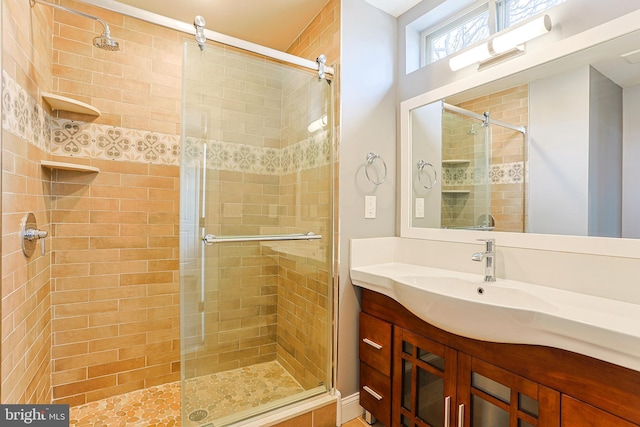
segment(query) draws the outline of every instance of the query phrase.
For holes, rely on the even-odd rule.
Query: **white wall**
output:
[[[630,238],[640,238],[640,124],[640,90],[640,86],[633,87],[623,90],[623,127],[624,131],[623,142],[623,191],[622,236]]]
[[[442,128],[442,120],[443,114],[441,101],[412,110],[412,153],[411,172],[413,188],[411,193],[413,200],[411,214],[411,224],[416,227],[432,227],[439,228],[442,223]],[[418,198],[424,200],[424,218],[416,217],[415,203]],[[418,176],[417,160],[422,160],[431,164],[434,167],[426,166],[422,169],[422,183]],[[434,168],[437,179],[432,188],[426,190],[425,185],[430,186],[434,177]]]
[[[589,127],[590,146],[589,151],[589,236],[612,237],[621,237],[622,201],[623,95],[622,88],[591,66],[590,72]]]
[[[342,30],[340,81],[341,113],[339,195],[340,263],[337,387],[344,397],[359,391],[358,334],[359,293],[349,280],[349,240],[353,238],[387,236],[395,235],[396,213],[396,66],[396,19],[361,0],[341,1]],[[386,162],[388,173],[386,181],[378,186],[371,184],[365,177],[364,167],[366,155],[370,152],[378,153]],[[377,217],[373,219],[364,219],[364,195],[374,195],[377,199]]]
[[[528,153],[529,173],[528,231],[534,233],[580,235],[588,235],[589,147],[589,68],[585,66],[573,71],[533,82],[529,87],[529,149]]]

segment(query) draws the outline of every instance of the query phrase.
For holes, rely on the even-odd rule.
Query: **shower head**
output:
[[[119,51],[119,46],[118,42],[114,40],[109,36],[105,33],[100,36],[94,37],[93,41],[93,45],[98,48],[110,51]]]
[[[98,18],[97,20],[103,24],[104,28],[104,32],[99,36],[94,37],[93,41],[93,45],[98,48],[110,51],[119,51],[119,43],[113,39],[112,39],[110,35],[110,31],[108,25],[103,21]]]
[[[65,7],[57,4],[42,0],[29,0],[31,7],[33,7],[36,3],[50,6],[54,8],[68,12],[91,19],[98,21],[104,28],[103,32],[100,36],[96,36],[93,40],[93,45],[98,48],[110,51],[119,51],[119,46],[118,42],[112,39],[110,35],[110,30],[108,24],[100,18],[89,14]]]
[[[475,124],[474,122],[471,126],[471,127],[466,133],[469,135],[475,135],[477,134],[477,130],[475,128]]]

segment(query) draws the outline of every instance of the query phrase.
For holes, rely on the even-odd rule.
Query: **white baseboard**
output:
[[[359,404],[359,392],[351,395],[341,398],[341,422],[345,423],[359,417],[363,414],[364,410]]]

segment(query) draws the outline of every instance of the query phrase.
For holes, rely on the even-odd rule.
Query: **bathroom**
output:
[[[44,128],[27,130],[17,138],[3,121],[3,246],[2,403],[53,402],[64,395],[95,399],[180,380],[180,321],[178,258],[179,168],[174,165],[145,166],[141,172],[134,163],[100,161],[100,174],[75,174],[73,184],[53,185],[55,175],[37,164],[48,155],[42,145],[49,136]],[[339,162],[336,166],[336,240],[340,250],[335,254],[337,285],[334,294],[338,323],[334,382],[342,397],[342,421],[358,417],[358,335],[359,290],[349,280],[349,239],[400,236],[399,103],[425,92],[476,76],[469,72],[439,74],[428,68],[406,75],[404,71],[404,28],[418,16],[444,2],[425,0],[410,10],[384,12],[363,0],[328,2],[308,32],[326,31],[319,46],[302,43],[290,52],[314,61],[319,54],[327,54],[327,64],[336,66],[334,123]],[[77,71],[85,57],[93,55],[89,41],[94,35],[94,22],[72,19],[80,28],[53,22],[53,11],[41,6],[34,12],[27,1],[7,0],[3,2],[3,69],[20,88],[35,99],[38,92],[87,94],[109,100],[109,79],[125,70],[131,104],[111,106],[116,113],[101,116],[101,124],[127,129],[152,129],[163,136],[169,146],[181,135],[180,117],[182,34],[142,22],[130,20],[112,12],[72,1],[61,3],[100,16],[111,24],[113,38],[152,37],[155,50],[147,47],[152,42],[136,39],[140,49],[124,59],[113,60],[113,52],[99,51],[97,59],[106,86]],[[101,282],[89,290],[82,279],[75,281],[67,277],[106,276],[115,274],[133,281],[154,279],[148,295],[153,295],[153,306],[144,306],[144,317],[130,320],[145,331],[130,334],[153,344],[134,343],[122,337],[133,361],[140,357],[136,352],[146,350],[155,360],[151,366],[110,366],[123,371],[141,371],[123,385],[90,383],[84,388],[61,388],[55,396],[54,384],[71,384],[84,373],[87,365],[65,366],[54,362],[89,342],[65,341],[64,331],[82,325],[84,335],[109,337],[93,344],[102,352],[119,334],[106,314],[95,325],[83,316],[55,322],[45,319],[65,319],[65,306],[82,303],[89,295],[114,292],[113,298],[136,299],[136,295],[119,295]],[[611,255],[566,250],[553,238],[509,245],[498,237],[498,277],[519,276],[535,282],[580,281],[593,290],[604,277],[614,277],[631,300],[639,298],[629,290],[637,267],[637,243],[623,239],[612,244]],[[92,186],[97,186],[105,171],[113,181],[102,184],[104,200],[119,204],[133,203],[157,214],[144,233],[155,235],[154,247],[136,239],[136,226],[114,238],[105,225],[101,252],[88,250],[89,230],[75,225],[66,230],[62,222],[82,223],[93,207],[83,207]],[[587,0],[568,0],[559,30],[548,43],[585,31],[637,9],[631,2],[613,6]],[[52,258],[39,256],[39,248],[27,264],[20,248],[19,223],[26,212],[35,212],[39,226],[59,237],[67,235],[54,250],[64,250],[68,259],[57,259],[45,237],[46,251]],[[444,234],[425,238],[434,242],[422,252],[425,258],[436,259],[441,267],[456,269],[479,247],[475,239]],[[366,179],[363,168],[369,151],[382,156],[388,169],[385,183],[375,186]],[[144,202],[130,195],[140,184],[128,181],[143,174],[149,190]],[[377,196],[376,218],[364,218],[364,196]],[[105,256],[113,247],[127,252],[126,264]],[[64,30],[70,31],[68,46],[50,35]],[[161,89],[152,96],[141,96],[152,84]],[[461,268],[479,273],[480,265],[470,262]],[[64,87],[71,74],[79,81]],[[162,67],[153,60],[161,51]],[[600,246],[601,242],[586,241],[585,246]],[[71,215],[76,217],[58,219],[53,215]],[[148,313],[155,320],[145,326]],[[124,29],[126,25],[137,25],[134,31]],[[43,185],[43,178],[53,183],[51,187]],[[113,182],[124,187],[116,193]],[[129,314],[141,316],[133,306]],[[82,119],[66,115],[65,120]],[[65,207],[53,203],[72,203]]]

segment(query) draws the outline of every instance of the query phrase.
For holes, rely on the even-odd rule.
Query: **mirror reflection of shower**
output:
[[[98,21],[102,25],[104,29],[101,35],[94,37],[93,42],[94,46],[101,49],[111,51],[117,51],[120,49],[117,41],[111,38],[109,25],[105,21],[98,17],[53,3],[41,0],[30,0],[31,7],[34,7],[36,3],[38,4],[47,5],[57,9],[91,19]]]

